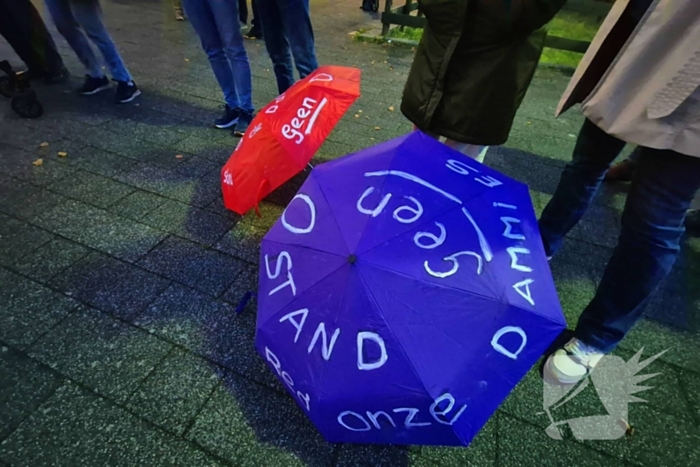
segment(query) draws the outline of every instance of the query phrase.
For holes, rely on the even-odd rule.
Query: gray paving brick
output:
[[[0,340],[23,349],[67,316],[77,305],[73,300],[5,269],[0,268],[0,323]]]
[[[634,428],[634,435],[608,441],[583,441],[584,445],[636,465],[695,465],[700,457],[700,434],[697,429],[687,417],[679,417],[674,414],[661,412],[646,404],[634,403],[629,406],[629,422]],[[600,403],[596,406],[597,395],[592,389],[588,394],[581,392],[569,403],[564,411],[564,420],[585,416],[606,414]],[[639,397],[645,398],[645,394],[640,392]],[[667,440],[674,440],[670,444]]]
[[[216,178],[210,177],[199,178],[188,173],[140,164],[128,171],[116,176],[120,181],[151,192],[185,203],[201,207],[205,207],[221,195],[220,179],[217,173]]]
[[[337,467],[364,467],[388,465],[400,467],[416,466],[417,467],[429,465],[433,466],[438,465],[419,457],[418,453],[420,453],[420,448],[415,448],[415,453],[403,446],[358,445],[350,444],[343,444],[338,447],[336,456],[338,460]]]
[[[77,261],[85,257],[91,250],[74,242],[58,237],[56,237],[49,242],[44,244],[26,255],[8,264],[11,268],[36,280],[42,282],[46,282],[56,275],[60,273]]]
[[[320,435],[290,397],[277,394],[259,386],[235,377],[229,377],[224,380],[197,418],[194,425],[187,436],[205,448],[225,458],[234,459],[242,467],[257,467],[262,465],[307,466],[311,467],[332,465],[332,446],[324,441]]]
[[[76,262],[61,274],[51,281],[51,285],[92,306],[125,320],[131,320],[142,311],[161,293],[168,287],[169,281],[131,264],[123,262],[97,252],[93,252]]]
[[[168,199],[145,191],[138,190],[116,202],[109,210],[122,216],[130,219],[139,221],[168,201]]]
[[[133,261],[142,256],[165,237],[165,234],[143,224],[137,223],[110,213],[101,209],[90,206],[78,201],[67,201],[43,213],[35,220],[40,226],[83,244],[126,260]]]
[[[10,214],[25,220],[32,220],[62,203],[66,202],[68,199],[63,196],[14,179],[0,179],[0,211]]]
[[[72,379],[79,382],[104,395],[122,402],[126,401],[131,394],[167,354],[172,349],[170,345],[145,332],[115,320],[93,309],[82,308],[36,342],[29,351],[31,356]]]
[[[96,148],[87,144],[83,141],[77,141],[70,139],[62,139],[51,146],[57,150],[67,152],[64,162],[85,171],[108,177],[112,177],[122,172],[132,169],[134,164],[134,160],[111,152]]]
[[[700,373],[696,373],[688,371],[682,371],[680,374],[681,386],[684,396],[691,406],[691,413],[695,415],[696,423],[700,420]]]
[[[3,171],[19,180],[25,181],[34,185],[43,186],[64,178],[71,173],[73,169],[57,160],[57,157],[42,157],[38,154],[22,150],[7,146],[0,146],[0,155],[3,161]],[[43,163],[39,166],[33,165],[40,157]]]
[[[235,223],[230,217],[223,217],[197,207],[175,201],[169,200],[143,218],[143,222],[153,227],[163,231],[175,234],[206,246],[210,246],[222,237]]]
[[[127,412],[102,399],[71,384],[67,384],[62,387],[16,430],[0,447],[0,458],[17,467],[40,467],[60,464],[78,467],[93,467],[99,465],[122,467],[139,465],[156,467],[175,466],[217,466],[221,464],[190,444],[154,429]]]
[[[238,143],[238,139],[230,135],[230,131],[220,130],[219,131],[229,134],[229,138],[216,140],[207,139],[197,136],[189,136],[173,145],[175,150],[196,155],[200,157],[223,163],[227,161]]]
[[[63,179],[48,186],[48,189],[59,193],[65,196],[102,208],[107,208],[136,190],[132,187],[102,176],[93,174],[79,169]]]
[[[243,311],[255,313],[257,306],[257,301],[254,295],[251,296],[247,305],[241,302],[246,298],[247,294],[253,294],[257,294],[258,288],[258,270],[257,266],[246,266],[238,276],[228,290],[223,294],[222,299],[230,303],[236,307],[240,305],[244,305]]]
[[[29,415],[60,385],[61,381],[57,374],[42,366],[22,353],[11,349],[0,343],[0,374],[2,374],[2,383],[0,383],[0,440],[5,439],[20,423],[25,417]]]
[[[265,235],[280,216],[284,209],[279,206],[264,203],[260,205],[261,218],[259,218],[252,212],[247,214],[227,233],[216,243],[215,248],[242,259],[250,263],[257,264],[259,260],[259,255],[260,243]]]
[[[652,355],[667,350],[659,359],[690,371],[697,371],[700,354],[700,329],[694,328],[684,330],[670,327],[648,319],[641,319],[619,345],[622,349],[635,352],[644,347],[644,354]]]
[[[23,257],[31,253],[43,245],[51,241],[53,237],[50,233],[14,218],[0,214],[0,264],[9,265],[15,263]]]
[[[568,440],[555,440],[551,438],[541,429],[537,428],[504,414],[499,420],[498,429],[499,444],[498,451],[498,461],[500,465],[516,466],[568,465],[605,467],[609,466],[620,465],[620,461]],[[619,442],[625,443],[625,439]]]
[[[498,441],[498,430],[501,418],[498,412],[489,420],[469,446],[468,448],[447,448],[423,447],[421,455],[417,462],[411,465],[433,465],[441,467],[464,466],[482,467],[498,465],[497,461]]]
[[[282,390],[280,385],[255,351],[253,344],[255,332],[255,316],[250,313],[237,314],[234,307],[229,304],[213,299],[194,290],[182,286],[174,285],[163,294],[141,315],[134,321],[137,326],[206,357],[236,372],[277,390]]]
[[[208,399],[219,380],[216,370],[211,363],[183,352],[177,351],[170,355],[160,363],[154,371],[132,395],[127,404],[134,412],[160,426],[178,435],[182,435],[188,426]]]
[[[195,288],[205,293],[217,296],[223,293],[240,273],[244,265],[241,261],[230,256],[214,250],[207,249],[195,243],[176,237],[171,236],[164,241],[138,262],[139,266]]]

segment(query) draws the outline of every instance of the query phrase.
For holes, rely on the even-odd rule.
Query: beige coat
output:
[[[576,102],[581,102],[584,115],[606,132],[627,142],[657,149],[670,149],[683,154],[700,157],[700,0],[655,0],[637,27],[633,28],[626,24],[624,12],[629,0],[619,0],[612,9],[589,48],[566,91],[557,110],[557,116]]]

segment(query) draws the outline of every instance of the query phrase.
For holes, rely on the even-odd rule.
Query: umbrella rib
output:
[[[275,311],[266,319],[261,323],[259,323],[257,327],[260,328],[266,325],[269,321],[275,317],[285,309],[289,307],[295,303],[303,297],[305,293],[300,293],[300,295],[296,297],[284,305],[279,309]],[[323,276],[313,283],[304,290],[308,290],[314,287],[327,278],[338,271],[347,264],[342,264],[331,271],[327,274]]]
[[[324,392],[326,377],[328,372],[328,368],[330,364],[330,359],[324,367],[321,383],[320,381],[320,390],[319,401],[325,394],[325,390]],[[343,303],[345,302],[350,284],[349,279],[346,284],[342,299],[341,299],[339,308],[335,316],[334,324],[338,322],[338,318],[343,307]]]
[[[299,245],[287,244],[274,240],[265,240],[266,243],[269,243],[279,245],[283,247],[290,245],[296,247],[311,251],[325,254],[341,258],[347,258],[347,255],[344,255],[329,251],[325,250],[322,250],[318,248],[305,245]]]
[[[385,317],[383,312],[363,275],[358,270],[358,274],[364,285],[367,292],[368,296],[377,310],[382,319],[385,324],[387,329],[390,330],[389,324]],[[411,362],[410,366],[414,374],[427,395],[431,397],[430,393],[414,367],[412,359],[410,359],[405,351],[402,346],[399,345],[401,352],[407,361]],[[395,337],[392,332],[392,337],[396,338]]]
[[[512,305],[508,302],[501,299],[504,297],[493,297],[484,295],[473,291],[460,289],[452,286],[439,284],[409,275],[405,273],[390,269],[386,266],[365,260],[363,261],[375,267],[396,275],[415,280],[440,288],[456,291],[462,293],[466,293],[481,298],[491,300],[497,303],[508,305]]]
[[[323,187],[319,180],[316,179],[315,182],[322,196],[324,201],[328,207],[334,222],[340,235],[342,239],[345,243],[347,254],[350,255],[350,248],[343,232],[337,219],[334,210],[330,207],[332,206],[328,200],[327,196]]]
[[[463,293],[467,293],[480,298],[491,300],[497,303],[509,306],[517,309],[523,312],[530,313],[534,313],[550,321],[555,321],[549,316],[542,313],[535,307],[531,310],[523,308],[519,305],[515,305],[505,299],[505,292],[501,294],[497,297],[487,296],[473,291],[460,289],[452,286],[439,284],[422,279],[394,270],[390,269],[386,266],[365,260],[363,261],[373,266],[399,276],[417,280],[441,288],[457,291]]]

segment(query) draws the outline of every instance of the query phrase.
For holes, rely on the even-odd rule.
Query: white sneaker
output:
[[[545,371],[561,384],[575,384],[588,375],[599,362],[605,354],[594,347],[588,345],[576,338],[572,338],[569,342],[552,354],[548,359],[545,365]]]

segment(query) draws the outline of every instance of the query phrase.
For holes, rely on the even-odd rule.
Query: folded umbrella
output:
[[[260,111],[251,123],[248,130],[223,168],[221,174],[224,203],[227,208],[242,214],[257,206],[263,198],[304,169],[338,122],[360,94],[360,84],[361,70],[354,68],[331,66],[323,66],[304,79],[299,81]]]
[[[539,235],[536,218],[526,186],[463,156],[419,131],[316,167],[262,243],[256,349],[324,436],[331,442],[442,445],[468,445],[496,409],[566,325]]]

